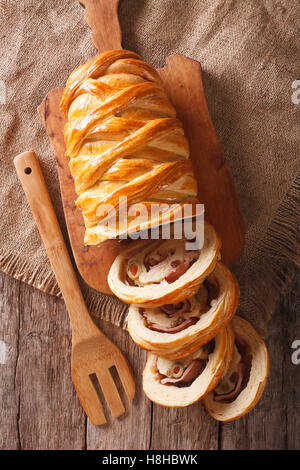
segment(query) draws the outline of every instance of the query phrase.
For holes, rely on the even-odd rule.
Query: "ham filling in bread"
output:
[[[165,359],[160,357],[155,357],[155,359],[152,367],[152,371],[155,375],[155,379],[159,381],[163,385],[173,385],[181,387],[188,386],[202,373],[205,368],[208,358],[208,356],[212,351],[214,347],[214,341],[210,342],[189,356],[174,361]]]
[[[214,401],[223,401],[227,403],[234,401],[239,394],[246,388],[249,379],[251,367],[252,357],[249,353],[249,349],[247,343],[240,338],[236,336],[233,357],[231,365],[225,375],[214,390]]]
[[[167,304],[155,309],[148,309],[140,308],[139,311],[143,318],[145,326],[152,330],[163,333],[175,334],[197,323],[201,316],[209,310],[213,305],[214,300],[218,297],[219,291],[219,286],[215,275],[211,274],[200,287],[196,295],[190,298],[175,304]]]
[[[182,276],[199,257],[199,250],[189,251],[185,249],[185,244],[180,240],[171,239],[166,241],[158,241],[155,247],[151,246],[151,251],[146,252],[137,253],[125,263],[126,268],[125,277],[127,284],[133,286],[145,286],[151,284],[169,284],[174,282]]]

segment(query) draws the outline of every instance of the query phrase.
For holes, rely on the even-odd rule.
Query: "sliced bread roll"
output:
[[[221,242],[211,224],[205,223],[204,230],[204,244],[200,250],[186,250],[186,239],[154,240],[140,240],[133,242],[116,258],[109,271],[108,282],[113,293],[123,301],[147,308],[159,307],[165,304],[177,303],[196,294],[203,281],[214,269],[219,256]]]
[[[269,358],[267,349],[265,343],[252,326],[245,320],[237,316],[232,320],[235,336],[235,343],[233,359],[230,367],[223,376],[222,379],[214,390],[204,397],[203,402],[206,409],[216,420],[223,421],[231,421],[241,417],[247,413],[256,405],[262,394],[266,384],[269,368]]]
[[[215,387],[230,365],[232,358],[234,342],[234,335],[231,323],[224,328],[220,332],[213,340],[200,348],[190,355],[174,361],[167,360],[150,353],[143,373],[143,389],[148,398],[157,404],[169,407],[183,407],[191,404],[203,398],[203,396]]]
[[[234,276],[224,264],[218,262],[213,272],[205,280],[195,295],[176,304],[164,305],[154,309],[145,309],[132,304],[129,309],[128,320],[128,330],[133,340],[141,347],[167,359],[175,359],[190,354],[216,336],[219,331],[231,321],[237,307],[239,298],[239,289],[238,284]]]

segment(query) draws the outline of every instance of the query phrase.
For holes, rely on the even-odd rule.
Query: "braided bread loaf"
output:
[[[65,129],[66,152],[78,197],[76,204],[82,211],[86,227],[84,242],[89,245],[95,245],[107,238],[114,238],[119,235],[156,225],[175,216],[172,205],[177,204],[177,212],[184,203],[196,204],[197,186],[189,156],[189,148],[181,123],[176,117],[176,112],[164,90],[158,73],[135,53],[124,50],[114,50],[98,55],[87,64],[81,66],[72,73],[67,82],[60,105],[60,109],[68,119]],[[149,209],[152,202],[164,203],[164,212],[141,224],[138,215],[134,210],[135,205],[141,203]],[[127,196],[127,209],[128,221],[121,219],[116,221],[115,227],[106,227],[110,212],[120,214],[120,198]]]

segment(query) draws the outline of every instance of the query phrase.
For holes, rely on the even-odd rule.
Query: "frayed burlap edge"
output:
[[[243,287],[242,289],[239,310],[241,314],[250,320],[262,334],[266,335],[266,324],[270,319],[278,299],[294,276],[300,261],[299,248],[299,239],[300,217],[299,211],[300,193],[300,175],[298,175],[277,210],[274,218],[257,248],[259,256],[254,256],[247,261],[247,269],[239,275],[239,280]],[[32,269],[32,265],[22,259],[14,253],[5,253],[0,248],[0,270],[47,293],[60,297],[61,295],[53,273],[49,271],[48,266]],[[91,289],[86,285],[82,285],[83,291],[89,311],[93,316],[103,319],[123,328],[126,328],[126,314],[128,307],[113,296],[101,294]],[[252,279],[251,285],[247,283],[246,277]],[[252,281],[257,277],[257,282]]]
[[[126,318],[127,320],[128,305],[118,299],[114,295],[109,295],[101,294],[96,291],[92,290],[85,285],[86,289],[83,289],[83,292],[89,312],[96,318],[100,318],[122,328],[122,329],[126,329],[127,323]]]
[[[18,255],[14,253],[5,252],[0,248],[0,271],[5,273],[38,289],[48,294],[62,298],[61,293],[53,272],[49,270],[49,266],[41,266],[33,270],[31,264],[24,260]],[[107,295],[99,293],[88,287],[84,281],[80,281],[81,287],[88,308],[91,314],[96,318],[101,318],[125,329],[126,327],[126,317],[128,306],[112,295]]]
[[[242,315],[249,319],[263,336],[267,336],[266,325],[271,318],[273,312],[280,295],[286,291],[288,285],[293,279],[300,264],[299,241],[300,215],[299,209],[300,205],[300,174],[298,174],[291,187],[278,208],[272,221],[268,229],[256,248],[255,257],[249,259],[245,276],[241,274],[239,279],[244,288],[241,294],[239,309]],[[249,286],[247,283],[247,278],[253,280]],[[256,276],[258,282],[253,282]]]
[[[60,291],[53,272],[49,270],[49,266],[40,266],[34,269],[31,263],[22,259],[18,254],[0,249],[0,270],[5,273],[13,277],[49,294],[57,296],[61,296]]]

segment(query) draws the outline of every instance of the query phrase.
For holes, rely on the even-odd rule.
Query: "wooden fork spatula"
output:
[[[118,417],[124,413],[125,409],[110,371],[111,367],[115,366],[130,402],[134,399],[135,385],[131,369],[126,359],[119,349],[98,329],[89,315],[64,241],[44,179],[36,154],[32,152],[25,152],[14,158],[14,162],[17,172],[33,214],[67,307],[72,328],[72,352],[71,369],[73,382],[82,406],[92,423],[96,425],[104,424],[106,420],[101,403],[90,377],[92,373],[96,375],[105,398],[111,411],[113,417]]]

